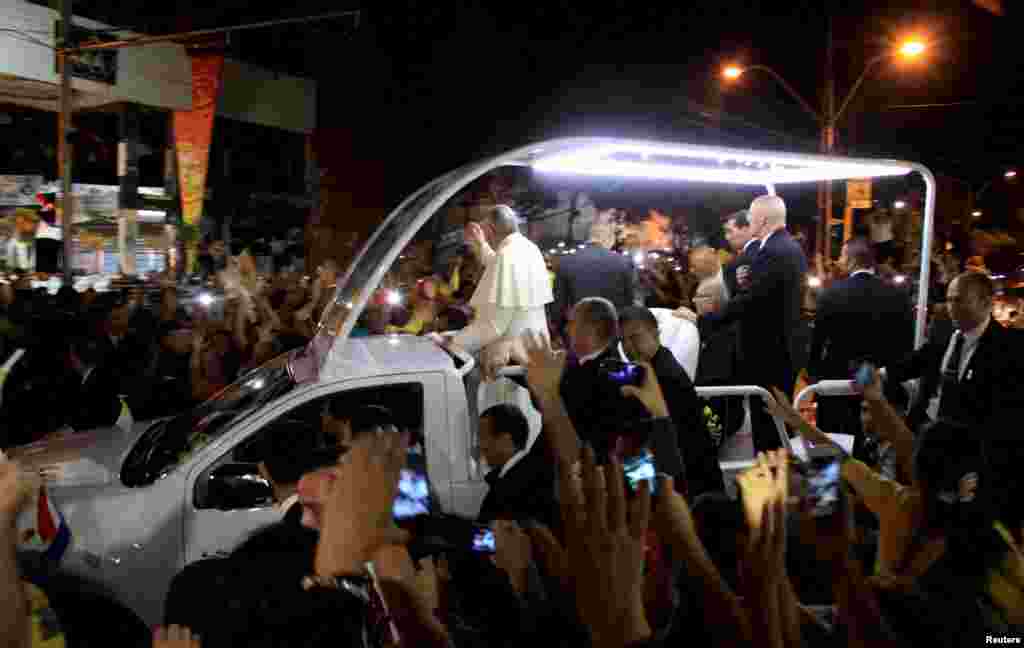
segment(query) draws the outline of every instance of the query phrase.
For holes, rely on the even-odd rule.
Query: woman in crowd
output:
[[[996,494],[980,434],[962,425],[945,421],[932,424],[917,441],[902,419],[883,397],[881,379],[876,373],[873,383],[865,389],[864,396],[871,409],[873,426],[892,446],[898,473],[911,475],[911,485],[903,485],[882,475],[861,462],[848,458],[842,464],[842,476],[862,503],[879,519],[879,534],[874,582],[880,590],[897,593],[914,592],[928,597],[933,608],[922,624],[939,624],[954,619],[966,629],[1024,628],[1024,554],[1021,550],[1021,520],[1006,519],[1005,511],[996,510]],[[802,419],[779,390],[773,390],[777,402],[773,410],[815,445],[835,445],[829,437]]]

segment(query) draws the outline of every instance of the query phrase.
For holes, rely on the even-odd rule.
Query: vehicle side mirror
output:
[[[228,463],[214,469],[206,479],[205,489],[198,503],[198,508],[225,510],[234,510],[269,507],[273,501],[273,491],[269,482],[260,475],[257,464],[247,463]]]

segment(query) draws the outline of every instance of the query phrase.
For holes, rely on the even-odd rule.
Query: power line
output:
[[[234,26],[197,30],[179,33],[154,36],[144,36],[116,41],[83,45],[63,50],[64,53],[72,54],[85,51],[122,48],[163,42],[193,39],[236,32],[295,24],[300,24],[345,17],[354,17],[358,28],[361,15],[361,10],[349,10],[311,16],[271,20]]]

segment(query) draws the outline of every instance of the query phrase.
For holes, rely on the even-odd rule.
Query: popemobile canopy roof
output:
[[[906,175],[915,169],[915,165],[908,162],[752,151],[695,145],[598,138],[580,138],[568,140],[558,140],[533,147],[518,161],[543,173],[721,183],[739,185],[755,185],[770,186],[778,184]]]
[[[593,176],[763,186],[773,194],[777,185],[828,180],[901,176],[917,171],[925,179],[926,195],[922,236],[922,258],[927,259],[931,250],[936,188],[933,174],[924,166],[909,162],[723,148],[690,144],[611,138],[578,137],[552,140],[530,145],[457,169],[426,184],[397,207],[369,239],[338,285],[333,305],[325,311],[316,337],[307,348],[296,353],[288,364],[294,378],[300,382],[317,377],[333,348],[343,345],[369,299],[400,254],[416,234],[445,203],[479,177],[501,166],[530,166],[535,172],[556,175]],[[925,288],[918,293],[915,340],[918,347],[924,342],[928,292]],[[930,264],[923,263],[918,285],[928,287]]]

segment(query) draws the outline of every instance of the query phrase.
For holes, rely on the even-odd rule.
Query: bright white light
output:
[[[815,276],[810,276],[807,281],[808,286],[812,288],[816,288],[821,287],[822,281],[819,277]]]
[[[201,305],[205,307],[211,306],[214,301],[214,297],[208,293],[203,293],[199,295],[198,300]]]
[[[559,248],[563,248],[566,246],[565,242],[560,241],[557,245]]]
[[[907,206],[906,202],[901,200],[898,200],[893,203],[894,208],[897,209],[903,209]]]
[[[681,266],[676,266],[673,268],[677,271],[681,271],[682,270]]]
[[[903,284],[906,280],[906,276],[902,275],[895,275],[893,278],[894,283],[899,284]]]
[[[399,344],[400,342],[399,338],[395,335],[389,336],[388,340],[389,344],[394,346]]]
[[[576,252],[576,250],[574,249],[568,251],[568,254],[575,254]]]
[[[556,248],[552,248],[550,249],[549,250],[549,254],[555,254],[557,253],[557,249]]]
[[[402,296],[400,292],[392,290],[388,292],[386,297],[388,305],[398,305],[402,303]]]
[[[349,301],[345,303],[346,309],[347,307],[350,311],[352,309],[354,305],[353,304],[351,301]]]
[[[249,387],[255,390],[263,389],[265,383],[262,378],[256,378],[249,382]]]
[[[576,247],[581,250],[585,248],[585,245],[581,244],[580,244]]]
[[[971,215],[974,217],[978,217],[982,216],[983,212],[980,210],[974,210]]]
[[[656,252],[652,252],[648,255],[653,259],[657,259],[659,258],[659,254]]]
[[[745,185],[761,185],[857,178],[907,175],[911,167],[894,163],[809,159],[772,153],[760,154],[749,152],[724,153],[718,149],[695,146],[676,146],[629,142],[587,144],[571,151],[558,153],[539,159],[532,164],[534,169],[543,172],[583,175],[710,182]],[[654,161],[644,160],[642,156],[658,156],[677,160]],[[641,159],[615,159],[613,155],[641,155]],[[760,168],[745,166],[751,163],[768,166]]]
[[[634,254],[633,259],[636,264],[641,265],[642,265],[644,258],[642,253],[638,252]]]
[[[1015,170],[1009,170],[1005,172],[1004,177],[1008,179],[1012,179],[1016,177],[1017,175],[1017,171]]]

